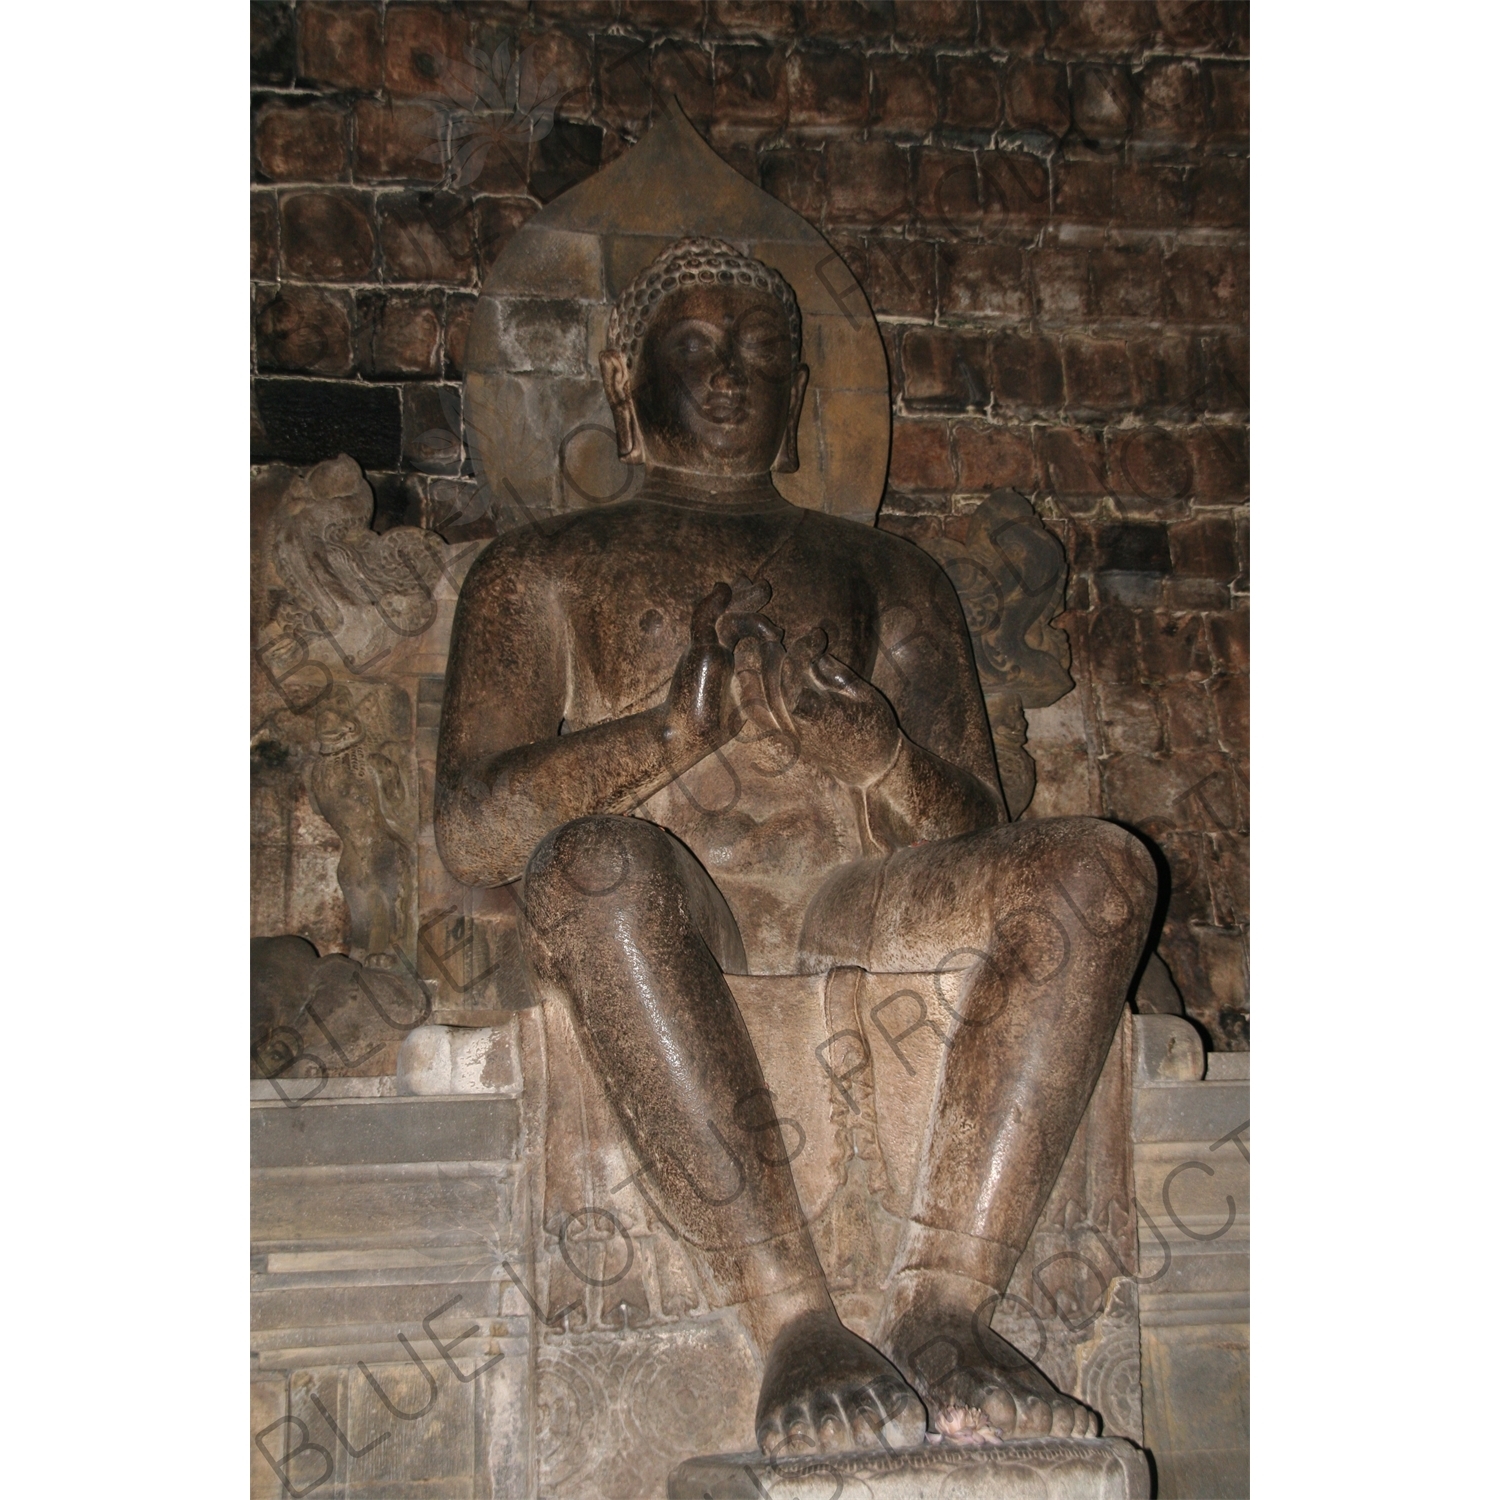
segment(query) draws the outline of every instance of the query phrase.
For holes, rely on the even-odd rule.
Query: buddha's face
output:
[[[783,445],[789,431],[794,435],[808,370],[796,362],[786,315],[775,296],[747,286],[686,287],[667,295],[657,307],[646,331],[629,384],[642,458],[649,464],[713,476],[752,476],[795,465],[795,442]],[[622,381],[606,368],[606,386],[615,405]]]

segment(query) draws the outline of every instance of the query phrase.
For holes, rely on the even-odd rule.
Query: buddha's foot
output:
[[[899,1373],[876,1349],[846,1329],[831,1312],[801,1315],[779,1333],[767,1357],[756,1417],[757,1442],[768,1457],[783,1457],[877,1447],[900,1448],[922,1444],[926,1423],[921,1401]]]
[[[926,1404],[935,1436],[962,1444],[978,1444],[1042,1436],[1085,1438],[1099,1435],[1098,1418],[1086,1407],[1058,1391],[1032,1363],[963,1307],[940,1309],[934,1313],[915,1307],[905,1313],[881,1341],[895,1363],[908,1375]]]

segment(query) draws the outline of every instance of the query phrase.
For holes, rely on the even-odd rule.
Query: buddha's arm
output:
[[[559,824],[594,813],[627,813],[729,737],[718,726],[722,681],[727,678],[730,654],[714,643],[686,653],[663,705],[563,736],[558,731],[567,710],[570,642],[568,627],[553,590],[528,578],[525,564],[492,550],[475,568],[464,588],[455,619],[438,752],[435,821],[439,849],[450,872],[466,883],[491,887],[518,878],[538,841]]]
[[[988,722],[961,605],[947,578],[934,570],[934,575],[905,590],[922,600],[921,608],[895,607],[883,611],[880,646],[872,680],[891,701],[903,732],[892,768],[866,792],[872,834],[890,848],[949,837],[1008,821],[995,764]]]

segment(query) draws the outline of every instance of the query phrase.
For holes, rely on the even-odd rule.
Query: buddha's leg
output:
[[[804,969],[854,962],[873,972],[951,971],[945,983],[956,1018],[939,1017],[949,1036],[907,1234],[897,1259],[877,1341],[922,1391],[932,1420],[950,1429],[990,1424],[1005,1433],[1083,1435],[1094,1429],[1091,1414],[1055,1391],[1034,1367],[989,1330],[987,1315],[1006,1286],[1049,1195],[1111,1045],[1154,909],[1155,866],[1141,841],[1114,825],[1081,818],[1018,823],[859,862],[833,874],[808,911],[802,939]]]
[[[725,899],[686,849],[664,831],[640,819],[596,816],[563,825],[542,840],[528,865],[521,893],[524,953],[544,1002],[571,1004],[581,1041],[650,1178],[649,1189],[677,1231],[703,1254],[719,1287],[738,1305],[766,1363],[756,1430],[767,1450],[832,1450],[919,1438],[923,1425],[920,1403],[889,1361],[839,1324],[797,1197],[789,1163],[752,1042],[722,972],[744,970],[743,944]]]

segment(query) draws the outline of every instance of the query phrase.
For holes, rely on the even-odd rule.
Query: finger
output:
[[[780,641],[783,632],[763,615],[756,613],[740,613],[736,612],[720,619],[720,634],[729,638],[724,642],[727,646],[746,638],[752,638],[763,641]]]
[[[849,666],[825,651],[811,662],[813,672],[822,684],[847,692],[855,692],[864,682]]]
[[[691,638],[694,645],[717,644],[716,624],[719,617],[729,605],[732,595],[729,585],[721,581],[694,607],[691,624]]]

